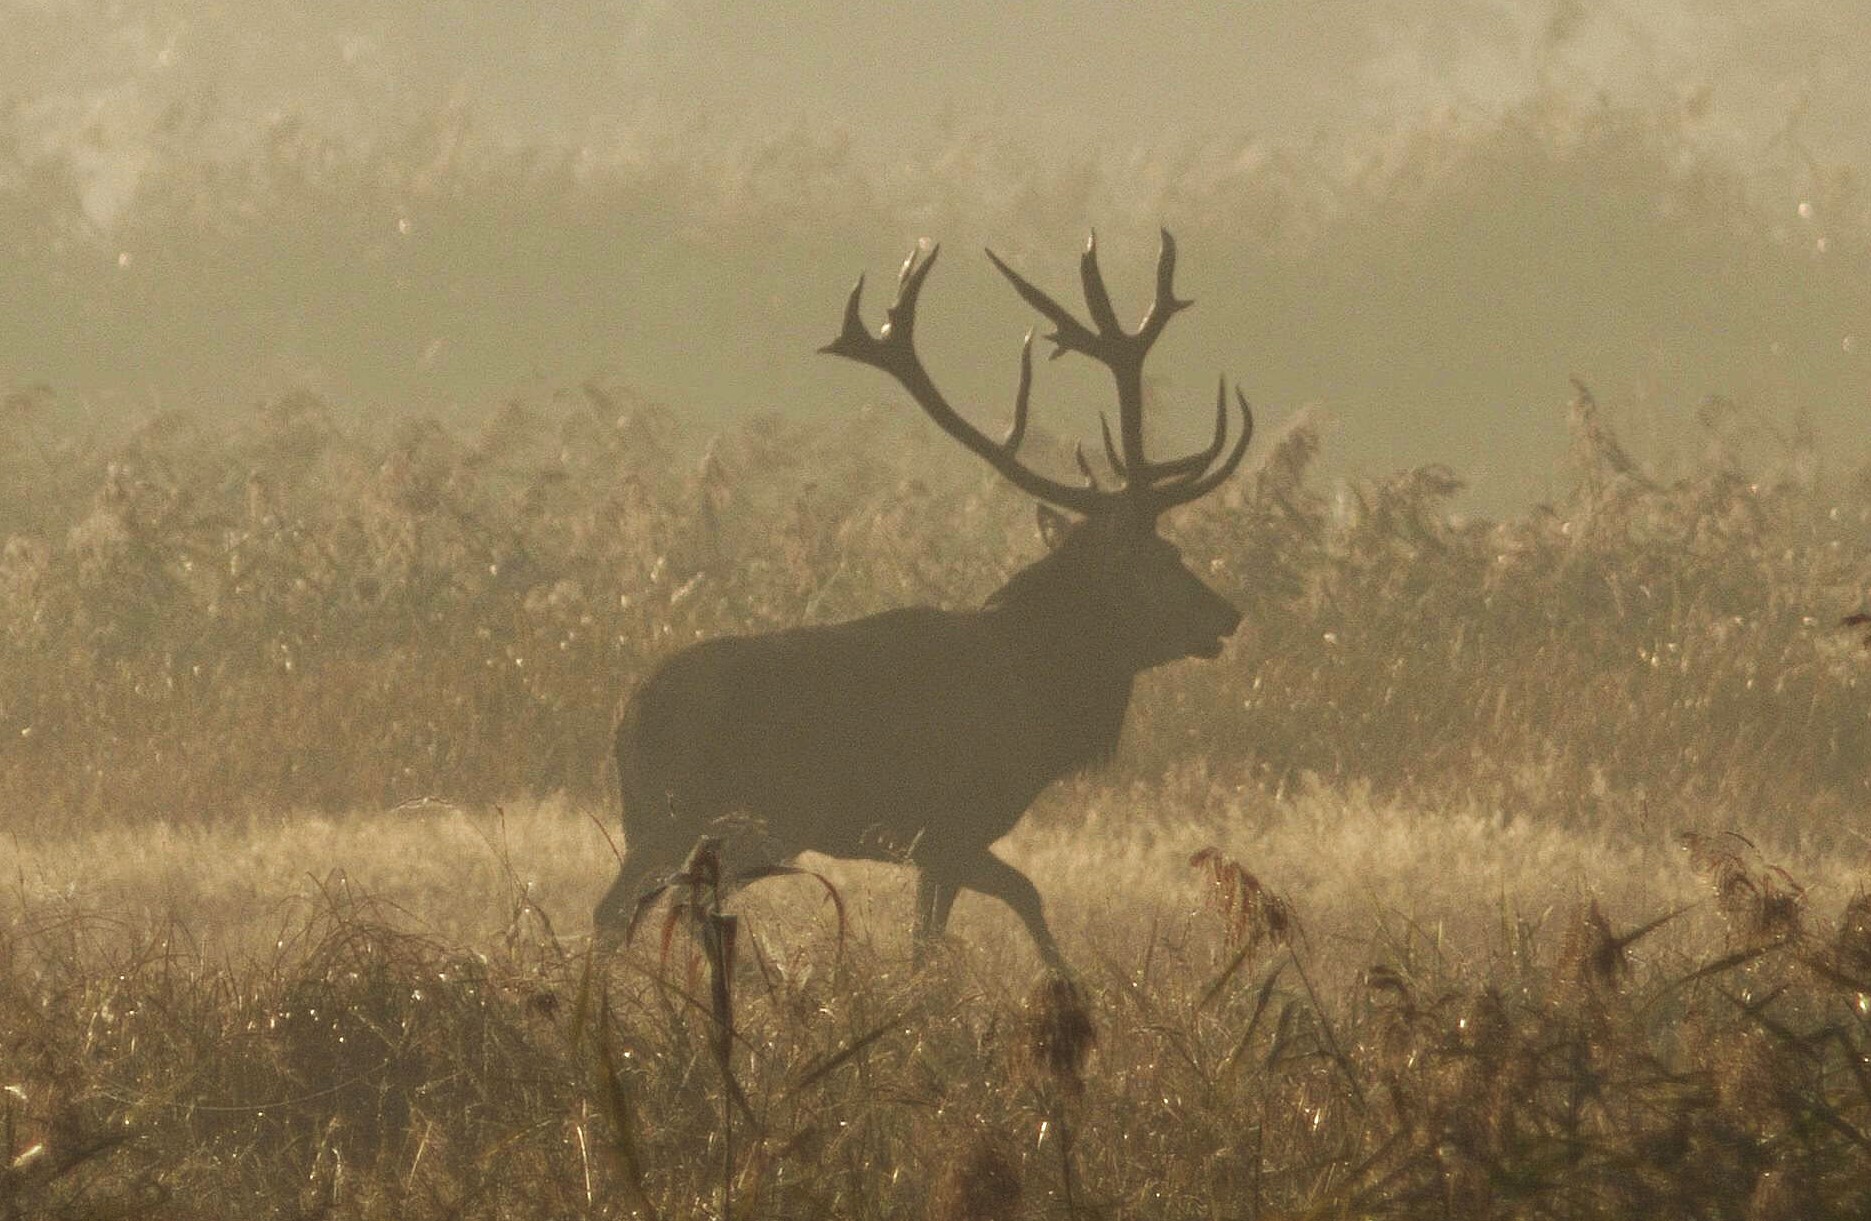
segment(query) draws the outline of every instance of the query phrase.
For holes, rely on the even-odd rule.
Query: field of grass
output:
[[[807,859],[838,889],[845,923],[811,880],[773,881],[734,905],[740,924],[724,1070],[703,944],[678,925],[665,948],[654,918],[620,960],[594,972],[581,933],[609,857],[585,810],[549,803],[507,813],[431,807],[290,824],[99,832],[19,845],[0,960],[9,1081],[7,1202],[17,1216],[715,1216],[725,1186],[747,1216],[1118,1216],[1857,1216],[1871,1200],[1871,1082],[1864,1069],[1871,919],[1855,865],[1827,855],[1768,863],[1738,840],[1717,836],[1692,853],[1668,836],[1513,824],[1480,807],[1428,811],[1335,792],[1218,798],[1191,814],[1185,785],[1082,785],[1053,796],[1009,848],[1049,895],[1081,992],[1049,993],[1017,924],[991,901],[964,898],[943,955],[911,972],[902,871]],[[1253,872],[1248,880],[1194,854],[1208,847]],[[1071,1049],[1079,1013],[1096,1038],[1087,1058]]]
[[[303,395],[229,428],[166,416],[121,442],[67,436],[40,395],[11,395],[0,445],[0,843],[0,1217],[1119,1217],[1862,1217],[1871,1208],[1871,901],[1865,898],[1870,654],[1842,624],[1871,580],[1871,485],[1718,402],[1704,410],[1705,463],[1673,482],[1636,468],[1587,394],[1569,408],[1575,446],[1564,498],[1500,523],[1451,516],[1454,475],[1435,466],[1329,492],[1307,477],[1318,436],[1302,418],[1257,446],[1257,470],[1169,524],[1187,554],[1249,617],[1221,662],[1171,667],[1144,682],[1117,761],[1046,795],[1006,847],[1046,893],[1077,980],[1047,980],[1011,916],[965,896],[941,954],[911,971],[902,871],[806,858],[824,876],[766,882],[719,913],[705,893],[680,894],[610,963],[588,954],[589,911],[614,865],[605,737],[630,681],[695,637],[840,618],[904,602],[976,603],[1036,548],[1028,505],[881,412],[834,431],[760,420],[703,441],[620,391],[598,385],[498,412],[477,436],[419,422],[351,426]]]

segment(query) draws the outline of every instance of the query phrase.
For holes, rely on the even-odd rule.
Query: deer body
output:
[[[1007,612],[907,609],[836,625],[706,642],[680,655],[644,683],[627,710],[617,743],[620,770],[636,793],[626,830],[651,841],[656,820],[674,813],[688,842],[672,845],[680,853],[691,845],[693,818],[746,811],[777,844],[839,856],[903,859],[914,851],[974,852],[1003,837],[1043,787],[1114,748],[1131,688],[1130,674],[1078,674],[1065,650],[1029,651]]]
[[[976,432],[941,399],[910,345],[916,295],[934,258],[908,263],[884,335],[873,338],[858,319],[854,291],[842,335],[827,349],[890,371],[941,425],[1042,502],[1039,518],[1051,552],[1016,575],[979,610],[899,609],[845,623],[703,642],[672,656],[635,691],[617,732],[616,753],[624,805],[625,861],[596,914],[600,935],[613,936],[627,925],[643,890],[677,867],[702,833],[723,839],[731,868],[782,861],[802,852],[906,862],[918,870],[917,943],[941,931],[960,888],[1000,897],[1020,916],[1049,966],[1065,965],[1031,880],[990,852],[1047,785],[1114,752],[1137,673],[1184,657],[1215,657],[1240,620],[1239,612],[1195,577],[1154,529],[1158,512],[1207,492],[1230,473],[1244,452],[1252,421],[1242,401],[1243,430],[1227,460],[1211,470],[1226,435],[1226,395],[1218,402],[1216,441],[1205,453],[1158,465],[1142,456],[1140,361],[1163,321],[1182,305],[1169,289],[1174,249],[1165,233],[1156,304],[1136,336],[1117,328],[1089,249],[1083,265],[1097,333],[1087,329],[1002,265],[1024,296],[1061,325],[1053,341],[1110,363],[1118,379],[1124,456],[1106,434],[1107,457],[1127,486],[1117,493],[1058,484],[1016,462],[1031,375],[1029,335],[1013,434],[998,446]],[[1047,503],[1085,514],[1070,521]]]
[[[908,609],[843,624],[706,642],[674,658],[643,685],[627,710],[616,741],[626,805],[625,837],[631,865],[641,854],[663,873],[678,865],[699,830],[743,814],[749,825],[723,835],[731,868],[812,850],[838,857],[909,862],[950,893],[973,877],[996,873],[988,847],[1010,831],[1036,796],[1053,781],[1114,749],[1131,689],[1130,674],[1077,674],[1069,657],[1026,649],[1022,626],[1008,612]],[[1048,959],[1057,953],[1035,907],[988,881],[981,888],[1006,899],[1027,921]],[[652,875],[619,877],[617,902],[631,904]]]

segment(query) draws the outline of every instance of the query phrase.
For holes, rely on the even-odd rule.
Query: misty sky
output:
[[[407,4],[76,0],[0,0],[0,96],[14,100],[26,125],[49,136],[87,131],[104,144],[133,147],[176,100],[211,101],[235,129],[282,111],[305,111],[335,125],[369,128],[382,117],[454,101],[523,136],[577,140],[591,124],[684,124],[697,115],[730,128],[839,122],[863,152],[879,156],[960,116],[1032,133],[1036,147],[1144,144],[1255,132],[1286,139],[1356,123],[1390,123],[1446,105],[1498,108],[1549,82],[1621,96],[1707,88],[1714,132],[1745,143],[1767,138],[1799,110],[1805,136],[1839,159],[1863,159],[1871,110],[1859,85],[1871,63],[1871,8],[1846,0],[1324,0],[1213,5],[948,0],[940,4],[654,0],[515,6],[486,0]]]
[[[269,0],[0,0],[0,132],[32,162],[67,171],[28,177],[59,215],[16,228],[44,256],[10,316],[0,307],[0,384],[40,382],[137,403],[236,403],[305,386],[338,402],[426,410],[492,402],[521,383],[573,382],[601,368],[702,420],[770,407],[841,412],[878,391],[811,353],[856,270],[888,268],[917,237],[997,246],[1055,285],[1086,227],[1100,226],[1120,278],[1138,276],[1159,223],[1181,225],[1202,313],[1175,337],[1165,368],[1222,363],[1284,409],[1317,403],[1347,422],[1340,452],[1359,470],[1437,459],[1495,487],[1525,487],[1551,469],[1572,373],[1590,376],[1608,402],[1641,403],[1658,450],[1707,394],[1733,394],[1773,415],[1811,408],[1831,435],[1862,451],[1864,263],[1827,244],[1835,217],[1797,203],[1858,198],[1835,169],[1871,170],[1871,6],[1844,0],[1272,0],[1231,4],[650,0],[518,6],[487,0],[395,4]],[[1275,148],[1324,178],[1411,143],[1398,133],[1457,131],[1483,149],[1528,100],[1556,98],[1587,114],[1600,100],[1660,119],[1686,166],[1704,159],[1765,180],[1766,221],[1732,210],[1751,247],[1668,218],[1680,201],[1657,162],[1595,161],[1575,183],[1563,155],[1518,166],[1522,182],[1463,181],[1402,225],[1393,214],[1336,230],[1293,263],[1249,234],[1258,214],[1213,184]],[[264,160],[284,118],[363,147],[443,113],[464,114],[475,137],[628,159],[640,147],[677,166],[665,201],[599,192],[564,205],[502,185],[428,197],[413,225],[395,192],[242,213],[242,224],[193,229],[162,159],[175,151]],[[953,311],[929,341],[960,383],[988,395],[1006,371],[985,358],[1026,322],[977,257],[950,258],[931,311]],[[742,230],[684,223],[726,197],[767,158],[780,167],[762,182],[792,205],[781,220],[750,206]],[[817,207],[810,192],[872,190],[885,201],[872,210]],[[158,218],[137,229],[139,197]]]

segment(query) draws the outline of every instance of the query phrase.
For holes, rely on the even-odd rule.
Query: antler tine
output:
[[[1018,450],[1023,440],[1027,425],[1032,377],[1032,344],[1034,332],[1029,328],[1023,341],[1020,366],[1020,378],[1016,396],[1014,420],[1009,432],[1002,443],[1003,449],[1011,456]]]
[[[1147,492],[1152,510],[1159,513],[1175,506],[1193,501],[1213,490],[1232,475],[1239,465],[1250,443],[1254,429],[1253,415],[1245,396],[1237,385],[1235,395],[1242,419],[1242,430],[1225,460],[1205,474],[1192,476],[1170,484],[1157,486]]]
[[[1054,324],[1055,330],[1045,337],[1055,346],[1049,358],[1056,359],[1066,351],[1073,350],[1100,360],[1104,359],[1098,336],[1088,329],[1048,295],[1026,280],[1002,261],[991,249],[986,249],[986,255],[1026,302]]]
[[[1111,442],[1108,424],[1101,415],[1107,457],[1127,486],[1146,486],[1159,478],[1145,457],[1142,415],[1142,362],[1154,337],[1127,333],[1118,321],[1097,261],[1095,230],[1089,234],[1081,261],[1081,277],[1088,308],[1098,331],[1101,350],[1093,355],[1111,369],[1117,386],[1123,453],[1121,460]]]
[[[1095,231],[1090,231],[1080,262],[1081,279],[1088,308],[1099,335],[1108,341],[1127,338],[1116,316],[1097,261]]]
[[[861,301],[865,280],[861,275],[848,298],[840,333],[821,350],[866,364],[890,374],[938,425],[1020,489],[1046,502],[1089,515],[1127,498],[1138,509],[1154,515],[1207,494],[1239,467],[1253,435],[1253,415],[1242,391],[1234,388],[1243,423],[1233,448],[1218,465],[1213,465],[1227,444],[1228,414],[1226,379],[1218,385],[1215,432],[1212,442],[1200,452],[1162,463],[1150,463],[1144,455],[1142,362],[1169,318],[1190,304],[1173,293],[1176,245],[1165,229],[1158,258],[1155,299],[1136,333],[1125,332],[1117,321],[1097,260],[1095,235],[1088,240],[1079,265],[1094,331],[988,251],[988,258],[1028,304],[1052,322],[1053,357],[1075,350],[1107,366],[1116,381],[1120,435],[1114,439],[1108,417],[1099,417],[1106,457],[1123,486],[1117,493],[1102,490],[1081,445],[1074,450],[1074,459],[1088,486],[1072,486],[1023,466],[1016,455],[1027,430],[1032,382],[1032,330],[1024,338],[1012,426],[1002,441],[993,441],[953,409],[934,384],[913,346],[916,305],[940,246],[913,250],[898,272],[898,290],[881,331],[873,335],[862,319]]]
[[[1115,472],[1128,483],[1130,479],[1130,471],[1118,453],[1114,444],[1107,415],[1101,412],[1100,417],[1103,442],[1107,459]]]
[[[864,280],[861,275],[848,298],[840,333],[820,350],[868,365],[890,374],[938,425],[1019,488],[1037,498],[1079,513],[1092,514],[1110,503],[1112,496],[1096,488],[1075,487],[1045,476],[1021,464],[1014,453],[1024,435],[1031,384],[1030,339],[1023,347],[1021,385],[1016,398],[1014,425],[1005,442],[996,443],[956,412],[932,381],[913,345],[915,311],[921,290],[940,250],[936,245],[920,260],[914,250],[900,271],[898,293],[887,312],[887,322],[874,336],[862,319],[861,302]]]
[[[1152,465],[1151,474],[1158,479],[1167,480],[1196,475],[1206,470],[1221,453],[1226,441],[1228,419],[1225,376],[1218,381],[1215,428],[1213,439],[1206,449],[1182,458]]]
[[[866,277],[861,272],[848,297],[839,334],[830,342],[818,349],[821,353],[839,355],[895,373],[886,362],[892,352],[907,352],[911,361],[917,361],[912,347],[916,305],[922,286],[940,251],[939,243],[931,247],[927,256],[919,261],[914,248],[899,270],[897,296],[886,312],[886,322],[877,336],[872,335],[862,318],[861,303]]]
[[[1209,447],[1195,454],[1161,463],[1150,462],[1145,453],[1142,364],[1171,317],[1193,303],[1176,295],[1173,284],[1178,252],[1172,234],[1161,228],[1154,300],[1135,333],[1125,331],[1116,316],[1098,261],[1095,232],[1089,235],[1080,260],[1081,281],[1092,325],[1087,327],[1051,297],[1011,269],[989,249],[988,257],[1025,301],[1054,324],[1055,330],[1046,337],[1054,344],[1053,359],[1071,349],[1106,365],[1116,382],[1119,424],[1115,440],[1108,420],[1101,418],[1106,457],[1129,493],[1155,504],[1154,489],[1167,489],[1167,504],[1187,491],[1220,456],[1226,444],[1228,410],[1225,385],[1218,391],[1216,434]]]
[[[882,332],[885,341],[897,341],[907,349],[912,342],[916,306],[922,287],[940,252],[940,244],[931,245],[928,256],[918,261],[919,247],[913,247],[899,270],[897,297],[887,311],[887,320]]]
[[[862,320],[861,309],[861,299],[865,283],[865,275],[861,272],[848,297],[839,334],[830,342],[818,349],[819,353],[841,355],[851,359],[860,360],[867,344],[874,342]]]
[[[1156,295],[1152,305],[1142,321],[1136,338],[1146,350],[1161,333],[1171,316],[1193,304],[1192,299],[1179,299],[1174,295],[1173,280],[1176,262],[1176,246],[1173,238],[1166,228],[1160,230],[1160,245],[1157,272]]]
[[[1095,332],[1076,319],[1048,295],[1025,280],[989,251],[989,257],[1027,302],[1055,323],[1057,330],[1049,337],[1055,345],[1053,357],[1073,349],[1109,367],[1118,387],[1121,458],[1106,429],[1106,456],[1127,485],[1141,489],[1202,470],[1221,452],[1219,444],[1198,464],[1193,457],[1162,464],[1150,463],[1144,450],[1142,362],[1171,317],[1192,303],[1175,295],[1173,284],[1177,250],[1172,236],[1163,228],[1157,266],[1155,298],[1135,334],[1125,331],[1117,318],[1098,262],[1095,231],[1089,235],[1079,263],[1083,290]]]

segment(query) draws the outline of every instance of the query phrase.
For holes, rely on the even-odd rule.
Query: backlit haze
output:
[[[113,429],[165,410],[236,414],[285,391],[308,389],[344,412],[478,418],[505,399],[600,378],[704,424],[767,409],[831,419],[875,403],[913,414],[878,377],[813,353],[832,334],[851,281],[867,270],[876,320],[895,266],[919,237],[944,243],[919,334],[937,377],[995,430],[1008,410],[1026,311],[978,253],[985,244],[1076,305],[1074,258],[1093,226],[1123,314],[1145,306],[1159,224],[1181,239],[1180,289],[1199,305],[1177,321],[1150,366],[1166,439],[1199,434],[1218,371],[1239,379],[1270,426],[1303,407],[1325,415],[1333,469],[1365,475],[1441,461],[1472,484],[1471,505],[1496,510],[1543,498],[1557,475],[1574,375],[1588,384],[1634,450],[1663,473],[1706,447],[1696,409],[1720,395],[1763,468],[1806,426],[1848,461],[1863,455],[1871,292],[1861,171],[1871,154],[1871,9],[1820,0],[1323,2],[1228,5],[723,3],[326,4],[0,0],[0,392],[45,384],[81,426]],[[1036,420],[1066,437],[1090,434],[1105,387],[1064,361],[1040,369]]]

